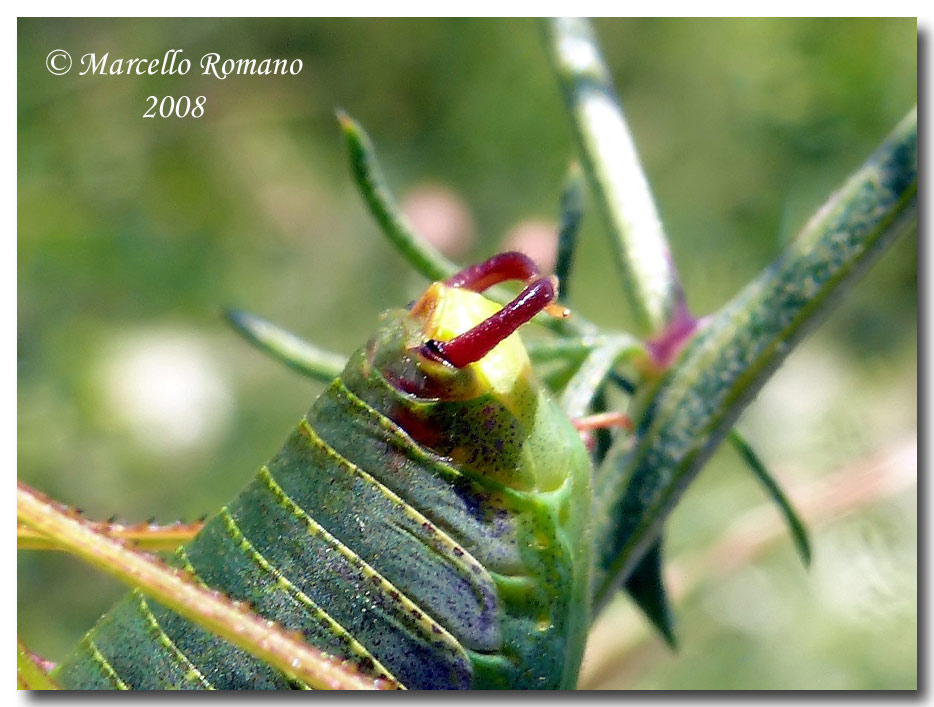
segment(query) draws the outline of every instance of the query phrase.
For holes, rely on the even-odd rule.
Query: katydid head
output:
[[[514,332],[542,310],[559,317],[569,316],[569,311],[554,303],[558,289],[557,277],[542,275],[535,264],[524,254],[510,252],[497,255],[479,264],[466,268],[444,282],[434,282],[405,314],[390,313],[371,350],[371,361],[399,390],[421,397],[449,399],[466,399],[488,391],[505,398],[510,397],[519,383],[529,375],[530,365],[524,348]],[[525,282],[527,287],[504,308],[479,294],[496,283],[514,279]]]
[[[543,310],[566,317],[566,309],[553,305],[557,289],[556,278],[542,275],[528,258],[517,253],[505,253],[463,271],[445,282],[434,282],[408,310],[389,312],[367,350],[369,366],[394,390],[394,398],[383,411],[422,445],[516,489],[546,488],[562,482],[566,470],[543,465],[532,452],[555,438],[551,403],[546,402],[540,385],[535,379],[527,353],[515,330]],[[477,292],[505,280],[517,278],[527,283],[524,291],[503,307]]]

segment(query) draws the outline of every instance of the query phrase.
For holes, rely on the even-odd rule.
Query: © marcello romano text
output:
[[[80,75],[186,75],[192,70],[192,60],[182,56],[183,49],[169,49],[159,58],[135,57],[131,58],[119,57],[111,57],[109,51],[99,55],[93,52],[84,54],[80,59],[81,68]],[[226,58],[215,52],[210,52],[201,56],[197,64],[201,74],[223,80],[229,76],[250,75],[298,75],[303,69],[302,59],[270,58]]]

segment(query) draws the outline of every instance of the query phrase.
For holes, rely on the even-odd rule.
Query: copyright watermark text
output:
[[[193,61],[183,55],[183,49],[169,49],[160,57],[111,57],[109,51],[99,55],[93,52],[83,54],[75,65],[69,52],[63,49],[54,49],[46,56],[46,69],[55,76],[67,75],[74,68],[77,76],[186,76],[192,71]],[[303,71],[302,59],[268,58],[226,58],[215,52],[204,53],[197,61],[195,73],[221,80],[234,76],[297,76]],[[148,96],[148,108],[141,115],[145,118],[199,118],[204,115],[207,103],[206,96],[189,97],[190,96]]]
[[[91,52],[81,56],[77,73],[81,76],[90,75],[110,76],[123,75],[186,75],[192,70],[192,61],[182,56],[183,49],[169,49],[160,58],[128,57],[111,58],[109,51],[101,55]],[[201,74],[223,80],[230,76],[299,75],[303,68],[302,59],[266,58],[225,58],[214,51],[201,56],[198,62]],[[55,49],[46,56],[46,66],[50,73],[63,76],[72,69],[73,61],[69,53],[63,49]]]

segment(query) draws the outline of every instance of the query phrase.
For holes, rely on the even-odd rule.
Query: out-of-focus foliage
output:
[[[498,20],[20,20],[18,42],[18,452],[20,477],[95,517],[189,519],[214,510],[236,492],[277,447],[319,389],[250,349],[222,322],[221,307],[246,306],[333,350],[348,352],[365,340],[382,308],[407,303],[423,286],[380,238],[351,185],[333,110],[341,106],[367,125],[397,196],[445,193],[437,212],[457,219],[473,246],[457,257],[465,263],[498,250],[510,230],[556,218],[558,196],[573,146],[568,121],[534,21]],[[916,26],[913,20],[608,20],[595,24],[665,223],[690,304],[698,314],[716,309],[769,262],[831,189],[859,164],[916,100]],[[644,650],[605,684],[642,687],[907,688],[916,686],[915,495],[907,490],[815,532],[813,570],[800,569],[789,541],[738,573],[708,579],[679,609],[681,653]],[[916,238],[899,241],[813,338],[793,355],[739,424],[769,465],[794,486],[912,440],[916,427]],[[22,552],[18,568],[20,633],[31,649],[57,660],[123,589],[60,555]],[[727,448],[717,455],[672,518],[670,557],[691,557],[714,543],[740,511],[763,500],[758,488]],[[626,327],[628,319],[597,216],[587,212],[571,305],[602,326]],[[187,76],[76,76],[81,54],[156,58],[176,47],[194,64]],[[196,60],[211,50],[229,58],[300,57],[305,67],[298,77],[202,77]],[[207,96],[202,119],[142,119],[147,95]],[[77,67],[61,78],[45,71],[45,56],[56,47],[70,51]]]

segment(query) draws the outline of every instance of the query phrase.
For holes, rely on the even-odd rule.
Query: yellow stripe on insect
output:
[[[372,662],[373,668],[385,677],[399,683],[398,679],[370,653],[368,649],[351,635],[341,624],[298,588],[278,569],[271,564],[252,544],[245,536],[225,505],[219,514],[229,535],[251,559],[256,564],[263,570],[275,578],[277,584],[312,612],[314,616],[326,624],[331,633],[340,638],[353,654],[362,659]]]
[[[142,593],[137,589],[131,592],[137,600],[139,609],[151,632],[159,643],[168,650],[178,664],[184,668],[184,677],[192,683],[199,684],[203,689],[214,690],[214,687],[180,649],[176,645],[161,627],[156,617],[152,612]]]
[[[485,567],[446,533],[435,525],[425,516],[390,489],[367,472],[345,458],[318,435],[304,417],[299,424],[299,431],[313,445],[338,464],[357,476],[363,481],[377,490],[387,499],[402,510],[405,515],[419,526],[427,531],[433,545],[458,564],[464,565],[474,573],[481,576],[487,574]]]
[[[464,650],[458,641],[443,627],[431,618],[418,606],[373,568],[311,517],[278,485],[267,467],[263,466],[259,475],[277,500],[298,518],[305,522],[312,533],[319,534],[330,543],[345,558],[362,572],[366,578],[374,579],[384,594],[400,605],[423,633],[433,642],[438,639],[445,643],[453,653],[464,656]]]
[[[88,651],[92,659],[101,669],[104,674],[113,685],[115,689],[124,690],[132,690],[131,686],[127,685],[119,676],[113,667],[100,651],[90,635],[86,635],[81,643]]]

